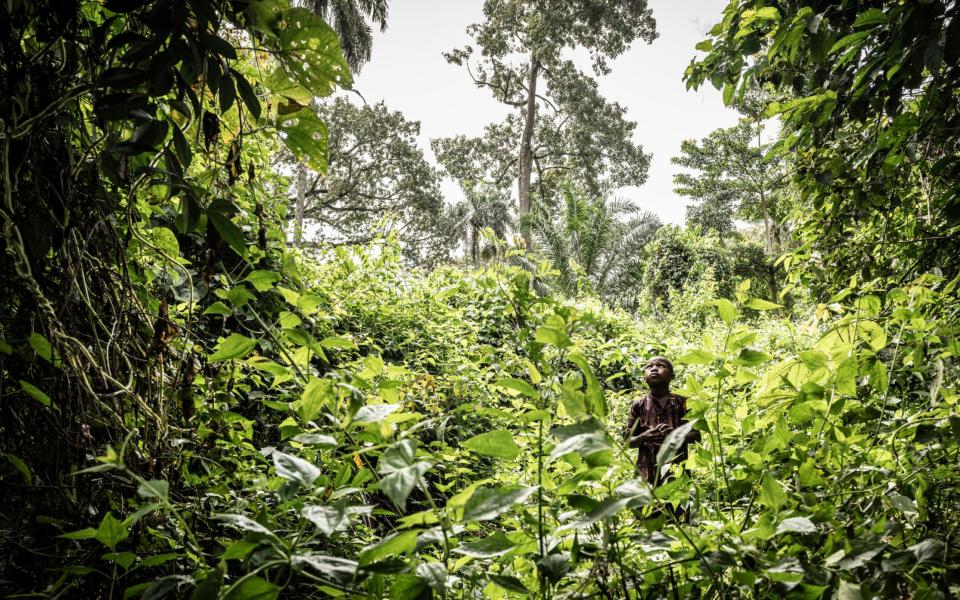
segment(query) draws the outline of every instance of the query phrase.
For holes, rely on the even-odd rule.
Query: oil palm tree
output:
[[[555,209],[543,202],[523,221],[531,233],[535,251],[550,261],[558,272],[557,285],[569,294],[574,295],[586,284],[598,295],[611,302],[621,302],[635,290],[643,265],[643,249],[661,225],[659,218],[650,213],[642,211],[626,200],[601,197],[590,199],[570,185],[563,187],[561,201]]]
[[[452,233],[467,241],[468,256],[474,265],[479,264],[487,249],[483,248],[481,242],[483,231],[490,228],[498,239],[505,239],[514,225],[511,213],[511,200],[508,193],[493,186],[481,183],[462,186],[465,198],[453,206],[452,210],[456,217]]]
[[[344,55],[352,71],[359,72],[362,66],[371,59],[373,30],[368,20],[374,25],[379,26],[381,32],[385,31],[389,0],[302,0],[304,5],[310,8],[313,12],[327,21],[338,35]]]

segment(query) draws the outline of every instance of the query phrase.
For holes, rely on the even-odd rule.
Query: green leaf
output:
[[[706,350],[700,349],[695,349],[677,358],[676,361],[679,364],[696,364],[707,365],[711,364],[716,360],[716,356]]]
[[[274,465],[279,476],[286,479],[297,482],[306,487],[310,487],[321,474],[320,469],[313,464],[305,460],[295,456],[277,451],[272,452]]]
[[[148,234],[151,238],[151,240],[156,248],[173,258],[178,258],[180,250],[178,242],[175,234],[169,229],[165,227],[153,227],[148,230]]]
[[[28,484],[32,484],[32,472],[24,461],[19,457],[11,453],[6,453],[5,456],[8,462],[21,473],[27,483]]]
[[[310,168],[320,173],[327,173],[327,156],[328,134],[326,125],[310,108],[304,108],[293,113],[277,116],[276,124],[283,142],[295,157],[302,161]]]
[[[338,531],[346,530],[350,524],[350,516],[344,503],[338,503],[334,505],[321,505],[305,506],[301,512],[302,516],[313,523],[324,535],[329,536]]]
[[[203,313],[205,315],[214,315],[229,316],[233,314],[233,311],[226,304],[221,301],[216,301],[209,306]]]
[[[323,408],[331,401],[335,399],[333,386],[333,382],[328,379],[319,379],[312,377],[304,388],[299,400],[292,403],[292,407],[296,410],[304,424],[315,419],[319,416]]]
[[[608,437],[605,433],[592,432],[577,434],[565,439],[554,447],[549,456],[548,462],[575,452],[593,466],[609,464],[612,458],[612,447]]]
[[[520,449],[510,432],[503,430],[496,430],[475,436],[463,442],[463,446],[481,455],[513,460],[519,455]]]
[[[771,360],[771,356],[765,353],[747,348],[743,348],[733,363],[734,365],[755,366]]]
[[[148,480],[140,484],[138,488],[138,495],[145,498],[157,498],[165,501],[168,498],[169,486],[168,482],[164,480]]]
[[[245,257],[247,253],[246,242],[242,231],[223,211],[222,205],[213,202],[207,211],[207,215],[208,219],[223,240],[241,257]]]
[[[86,528],[66,533],[58,536],[67,539],[77,540],[86,539],[92,539],[97,536],[98,530],[93,528]]]
[[[530,591],[526,587],[520,580],[513,576],[502,575],[498,574],[488,574],[490,581],[506,590],[529,595]]]
[[[259,270],[255,270],[245,277],[243,281],[251,283],[256,290],[260,292],[265,292],[271,289],[275,283],[281,279],[280,274],[273,271]]]
[[[880,325],[873,321],[869,320],[860,320],[857,325],[857,331],[858,337],[866,342],[872,350],[879,351],[886,347],[888,340],[887,334]]]
[[[744,305],[748,308],[753,310],[764,311],[775,310],[783,307],[778,304],[765,300],[757,298],[752,298]]]
[[[232,333],[217,345],[213,354],[207,359],[211,362],[217,362],[241,358],[252,352],[258,341],[237,333]]]
[[[325,348],[332,349],[356,349],[357,347],[355,342],[351,338],[344,336],[331,336],[322,339],[319,343]]]
[[[322,97],[330,95],[337,87],[350,88],[352,84],[350,71],[342,52],[337,34],[326,22],[311,11],[303,8],[292,8],[283,12],[275,28],[279,30],[279,52],[277,56],[289,76],[314,95]]]
[[[492,535],[487,535],[479,540],[455,548],[453,552],[476,558],[491,558],[505,554],[514,548],[516,544],[507,538],[507,537],[502,531],[498,531]]]
[[[22,391],[45,406],[49,407],[52,406],[52,402],[49,396],[38,388],[32,384],[23,380],[18,380]]]
[[[426,562],[418,565],[416,569],[416,574],[424,579],[433,591],[441,597],[445,596],[448,573],[442,562]]]
[[[338,446],[337,439],[329,435],[312,433],[302,433],[291,438],[291,441],[297,442],[305,445],[309,445],[327,447],[334,447]]]
[[[401,574],[391,578],[391,586],[389,596],[390,600],[428,600],[432,597],[427,580],[417,575],[407,574]]]
[[[484,521],[491,520],[511,509],[513,505],[522,502],[537,490],[536,486],[527,487],[514,485],[496,488],[484,487],[478,487],[465,504],[463,517],[463,521]]]
[[[54,353],[50,342],[41,334],[33,331],[28,338],[28,343],[37,355],[47,361],[57,366],[59,361],[54,359]]]
[[[263,525],[252,519],[243,515],[235,514],[216,514],[212,516],[215,519],[237,527],[243,530],[266,535],[274,539],[278,539],[276,535],[269,529]]]
[[[122,541],[128,537],[129,533],[127,528],[122,521],[117,520],[109,511],[102,520],[93,537],[114,551],[118,543]]]
[[[573,344],[566,332],[562,329],[554,327],[544,326],[540,326],[536,328],[535,341],[563,349],[568,347]]]
[[[378,423],[392,413],[401,408],[401,404],[378,404],[376,405],[369,405],[361,407],[354,416],[353,420],[357,422],[363,422]]]
[[[768,474],[763,476],[761,486],[761,490],[758,499],[761,504],[773,510],[778,510],[787,503],[788,498],[781,483]]]
[[[521,395],[534,399],[539,398],[539,394],[535,388],[529,383],[521,379],[510,377],[497,380],[495,387],[505,391],[512,396]]]
[[[859,584],[852,583],[841,579],[837,592],[837,600],[862,600],[861,589]]]
[[[359,556],[359,562],[360,566],[365,566],[382,560],[389,557],[404,554],[412,550],[416,547],[416,541],[419,534],[418,530],[409,530],[403,532],[391,534],[385,537],[380,541],[364,549]]]
[[[870,8],[857,16],[854,22],[853,28],[868,27],[874,27],[888,23],[888,17],[883,10],[876,8]]]
[[[737,312],[735,306],[730,300],[724,299],[718,299],[711,302],[717,309],[720,317],[723,322],[728,325],[731,325],[737,316]]]
[[[791,517],[780,522],[776,531],[776,535],[789,532],[805,534],[818,532],[816,527],[807,517]]]
[[[669,433],[661,444],[656,456],[657,468],[659,471],[666,465],[673,461],[686,441],[686,436],[689,434],[697,420],[695,419],[685,423],[674,429]]]
[[[258,576],[249,576],[242,579],[237,587],[227,596],[227,600],[275,600],[279,595],[282,588]]]
[[[317,553],[309,553],[307,554],[296,554],[291,557],[291,562],[295,568],[302,568],[307,566],[321,573],[324,577],[345,583],[352,581],[356,575],[359,564],[355,561],[335,556]]]
[[[215,291],[216,295],[227,300],[237,307],[242,307],[250,301],[256,298],[248,289],[246,286],[241,284],[226,290],[219,289]]]
[[[424,474],[432,467],[428,462],[420,461],[409,466],[392,471],[378,482],[377,487],[381,490],[403,510],[405,510],[407,498]]]

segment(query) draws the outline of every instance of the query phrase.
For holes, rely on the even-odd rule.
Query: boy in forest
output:
[[[630,448],[638,448],[637,469],[653,487],[661,482],[656,463],[656,457],[661,444],[672,430],[684,423],[684,417],[686,413],[685,397],[671,392],[669,386],[674,377],[673,364],[663,356],[655,356],[649,360],[644,368],[644,380],[650,391],[646,396],[633,402],[630,407],[625,433]],[[680,462],[686,459],[686,445],[690,442],[700,440],[700,432],[692,429],[687,435],[683,446],[675,459]]]

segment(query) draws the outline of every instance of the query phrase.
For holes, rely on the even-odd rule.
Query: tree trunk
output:
[[[771,223],[764,190],[761,187],[760,192],[760,201],[763,214],[765,237],[765,248],[768,253],[772,253]]]
[[[528,94],[524,118],[524,125],[519,152],[518,163],[518,211],[521,221],[530,211],[531,206],[530,199],[530,187],[532,171],[532,142],[536,113],[536,90],[539,72],[541,66],[537,58],[531,54],[531,60],[528,83]],[[528,248],[530,247],[530,233],[524,226],[522,232]]]
[[[295,247],[302,247],[303,243],[303,234],[305,203],[305,199],[308,185],[306,167],[302,165],[297,165],[297,184],[296,182],[297,193],[295,212],[294,237],[294,243]]]

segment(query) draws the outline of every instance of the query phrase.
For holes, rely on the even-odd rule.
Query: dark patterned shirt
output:
[[[644,398],[636,400],[631,404],[624,434],[627,439],[637,435],[662,423],[666,423],[672,428],[676,428],[685,422],[684,417],[686,413],[685,397],[672,393],[659,402],[655,400],[648,394]],[[656,458],[661,441],[642,443],[638,448],[637,468],[647,481],[655,485],[659,482],[656,464]],[[688,457],[685,443],[674,462],[682,462]],[[687,436],[686,442],[700,440],[699,431],[693,430]]]

